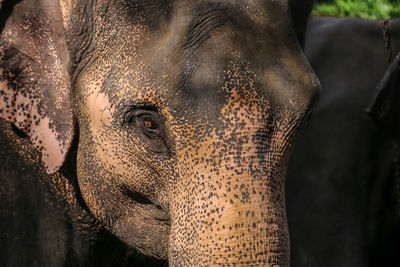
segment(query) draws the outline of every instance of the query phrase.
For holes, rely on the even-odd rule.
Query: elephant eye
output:
[[[167,139],[166,131],[163,118],[156,108],[152,107],[144,107],[128,106],[122,110],[122,126],[128,127],[130,133],[134,133],[134,137],[135,136],[140,138],[135,140],[141,140],[144,143],[149,145],[149,150],[158,153],[166,153],[170,151]]]
[[[147,115],[145,115],[138,118],[142,121],[140,122],[143,128],[147,130],[152,132],[156,132],[158,129],[159,128],[157,123],[154,119]]]
[[[148,120],[144,121],[144,126],[147,128],[153,129],[154,127],[154,126],[151,120]]]
[[[129,124],[134,125],[140,129],[146,136],[152,139],[157,136],[163,136],[162,125],[162,120],[160,114],[152,108],[145,108],[129,107],[124,110],[123,116],[123,120],[122,124],[125,125]]]

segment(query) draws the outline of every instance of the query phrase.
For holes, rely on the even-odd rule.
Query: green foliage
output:
[[[400,1],[378,0],[334,0],[329,3],[317,3],[314,8],[313,13],[315,15],[325,16],[348,17],[358,17],[368,19],[384,19],[392,17],[392,18],[400,16]]]

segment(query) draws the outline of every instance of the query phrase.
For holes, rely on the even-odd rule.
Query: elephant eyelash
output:
[[[130,110],[124,111],[123,116],[122,125],[124,126],[130,123],[131,123],[135,116],[133,115],[135,115],[134,111],[136,110],[132,109],[134,110]]]
[[[134,105],[130,105],[128,106],[123,108],[121,112],[122,114],[122,126],[132,123],[133,119],[138,115],[137,113],[142,110],[145,111],[154,112],[158,113],[158,108],[153,105],[148,105],[140,106]]]
[[[157,108],[154,106],[127,106],[121,110],[122,118],[122,126],[126,126],[128,130],[129,129],[133,129],[135,133],[140,135],[140,131],[146,139],[141,139],[144,143],[149,145],[149,149],[154,152],[163,154],[167,153],[171,153],[171,149],[167,139],[163,116],[159,113]]]

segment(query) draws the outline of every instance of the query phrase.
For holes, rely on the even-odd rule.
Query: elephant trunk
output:
[[[178,188],[185,188],[185,193],[179,192],[180,196],[172,206],[171,215],[172,222],[170,237],[170,265],[175,266],[198,266],[231,265],[235,264],[253,266],[289,266],[289,238],[286,220],[284,189],[284,176],[287,157],[285,153],[268,152],[262,149],[256,152],[255,146],[242,146],[246,153],[237,151],[225,157],[221,157],[226,151],[219,151],[211,146],[201,147],[195,153],[197,161],[189,166],[188,161],[195,161],[186,155],[180,170],[182,176],[191,178],[181,180],[182,184]]]

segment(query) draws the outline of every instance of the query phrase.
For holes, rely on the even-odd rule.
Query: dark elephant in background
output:
[[[395,143],[395,157],[393,171],[394,173],[386,183],[383,200],[381,203],[380,212],[378,213],[381,217],[374,232],[374,238],[371,247],[371,251],[377,251],[372,259],[373,266],[379,266],[382,262],[387,266],[391,265],[395,266],[399,262],[400,258],[398,252],[398,248],[400,244],[400,149],[400,108],[399,104],[400,96],[400,51],[389,67],[378,86],[377,91],[372,102],[367,110],[368,114],[380,130],[392,139]]]
[[[74,0],[1,1],[0,72],[0,158],[0,249],[1,263],[7,266],[137,266],[165,264],[176,266],[243,265],[289,266],[289,239],[286,220],[284,178],[293,137],[309,115],[320,85],[301,50],[296,34],[301,40],[312,1],[227,1],[151,0],[147,1],[113,0],[82,1]]]
[[[400,140],[400,106],[398,102],[400,98],[400,54],[399,52],[390,65],[378,86],[377,91],[371,104],[368,108],[367,111],[372,120],[388,135],[397,142]]]
[[[306,54],[321,83],[320,102],[315,108],[311,119],[296,141],[288,168],[287,181],[287,197],[288,221],[291,240],[291,262],[293,267],[300,266],[395,266],[399,261],[398,250],[400,242],[399,219],[394,184],[394,172],[395,144],[381,129],[376,127],[365,111],[376,93],[376,87],[388,66],[383,35],[383,22],[349,18],[335,18],[313,17],[309,24],[306,41]],[[400,48],[400,19],[393,19],[389,28],[393,52],[397,53]],[[393,103],[398,103],[399,98],[392,98]],[[391,107],[398,108],[398,104]]]

